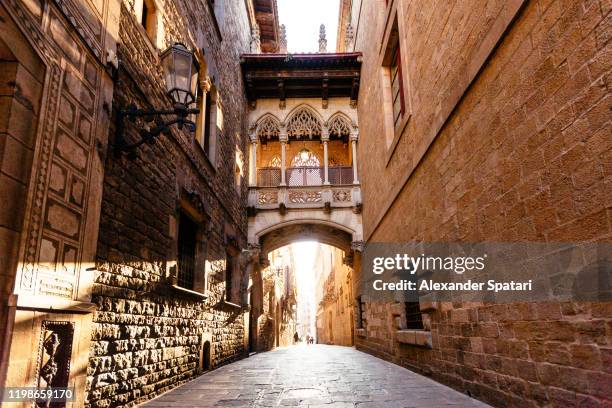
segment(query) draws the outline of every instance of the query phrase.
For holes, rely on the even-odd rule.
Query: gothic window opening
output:
[[[298,139],[303,138],[308,138],[312,139],[320,136],[322,131],[322,126],[320,121],[314,113],[310,109],[303,107],[294,113],[288,121],[287,126],[287,132],[289,137]]]
[[[178,242],[178,262],[177,285],[190,290],[194,288],[194,283],[196,259],[197,237],[198,225],[182,212],[179,219]]]
[[[314,153],[304,147],[291,161],[291,167],[320,167],[320,162],[318,158]]]

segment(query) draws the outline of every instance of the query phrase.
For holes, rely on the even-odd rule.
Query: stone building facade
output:
[[[359,146],[364,202],[364,239],[368,242],[482,242],[546,242],[611,241],[611,167],[610,28],[611,12],[609,1],[519,1],[455,2],[442,8],[438,2],[380,1],[342,1],[341,26],[355,28],[355,40],[345,50],[363,52],[362,85],[358,108],[361,138]],[[612,311],[610,303],[570,303],[473,304],[421,303],[416,310],[411,305],[372,302],[356,297],[357,348],[427,374],[433,378],[497,406],[607,406],[610,402],[610,330]]]
[[[248,156],[247,101],[239,67],[239,55],[254,49],[272,51],[278,49],[278,24],[275,1],[241,2],[131,0],[38,1],[4,0],[0,3],[0,133],[0,273],[3,283],[0,296],[1,328],[0,386],[71,386],[77,391],[75,406],[101,407],[127,405],[145,401],[203,371],[248,355],[249,310],[246,292],[255,254],[247,249],[247,182]],[[142,109],[170,107],[160,62],[161,51],[177,42],[194,51],[200,68],[195,133],[174,127],[153,144],[143,144],[133,156],[118,152],[117,113],[131,103]],[[138,140],[138,130],[152,125],[140,121],[127,123],[123,133],[128,141]],[[265,31],[259,35],[259,22]]]
[[[271,252],[268,257],[268,264],[262,271],[262,290],[261,302],[254,300],[251,318],[257,326],[257,330],[252,334],[254,343],[251,351],[267,351],[277,347],[285,347],[293,344],[293,336],[296,331],[297,315],[297,303],[298,295],[294,268],[295,264],[293,251],[291,246],[285,246]]]
[[[347,260],[343,251],[335,247],[321,245],[316,264],[321,264],[317,269],[315,286],[317,290],[316,295],[317,310],[316,317],[316,343],[321,344],[327,344],[343,346],[354,346],[354,311],[353,304],[354,300],[353,291],[353,269],[345,263]]]
[[[114,85],[106,70],[106,54],[115,54],[119,28],[120,5],[118,1],[109,0],[94,3],[1,1],[0,6],[0,46],[2,103],[0,123],[0,161],[2,166],[0,178],[0,274],[2,278],[0,356],[0,386],[71,386],[79,390],[74,405],[84,406],[94,305],[91,301],[104,173],[104,156],[106,152]]]

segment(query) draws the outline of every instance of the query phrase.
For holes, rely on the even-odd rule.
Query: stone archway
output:
[[[306,222],[302,223],[294,222],[296,223],[286,223],[279,225],[275,228],[265,232],[260,238],[260,244],[262,255],[266,255],[272,251],[295,242],[306,241],[316,241],[320,243],[338,247],[346,253],[351,251],[352,234],[342,228],[332,225],[321,223],[310,223]]]
[[[290,211],[283,215],[276,211],[261,212],[249,219],[249,244],[261,249],[261,257],[265,258],[270,251],[295,242],[312,240],[337,247],[350,254],[352,244],[362,242],[362,226],[360,214],[355,213],[351,208],[334,209],[330,214],[318,209],[311,209],[301,209],[297,211]]]

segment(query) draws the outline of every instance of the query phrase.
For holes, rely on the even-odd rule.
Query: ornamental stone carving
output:
[[[275,118],[271,115],[267,115],[260,120],[257,126],[256,133],[257,138],[262,139],[278,139],[280,136],[280,122]]]
[[[337,114],[332,117],[328,123],[328,128],[330,136],[340,138],[349,137],[351,133],[351,124],[349,120],[341,114]]]
[[[309,108],[305,107],[301,107],[292,114],[287,123],[287,132],[289,137],[302,138],[302,137],[306,138],[320,137],[322,130],[322,123],[313,111]]]

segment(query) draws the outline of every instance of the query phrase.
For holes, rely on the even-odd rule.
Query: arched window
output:
[[[308,149],[304,148],[293,158],[291,163],[291,167],[320,167],[320,162],[317,156]]]
[[[311,109],[304,107],[302,107],[292,114],[287,123],[287,132],[289,137],[298,138],[307,137],[311,139],[314,137],[320,137],[322,130],[321,122]]]

